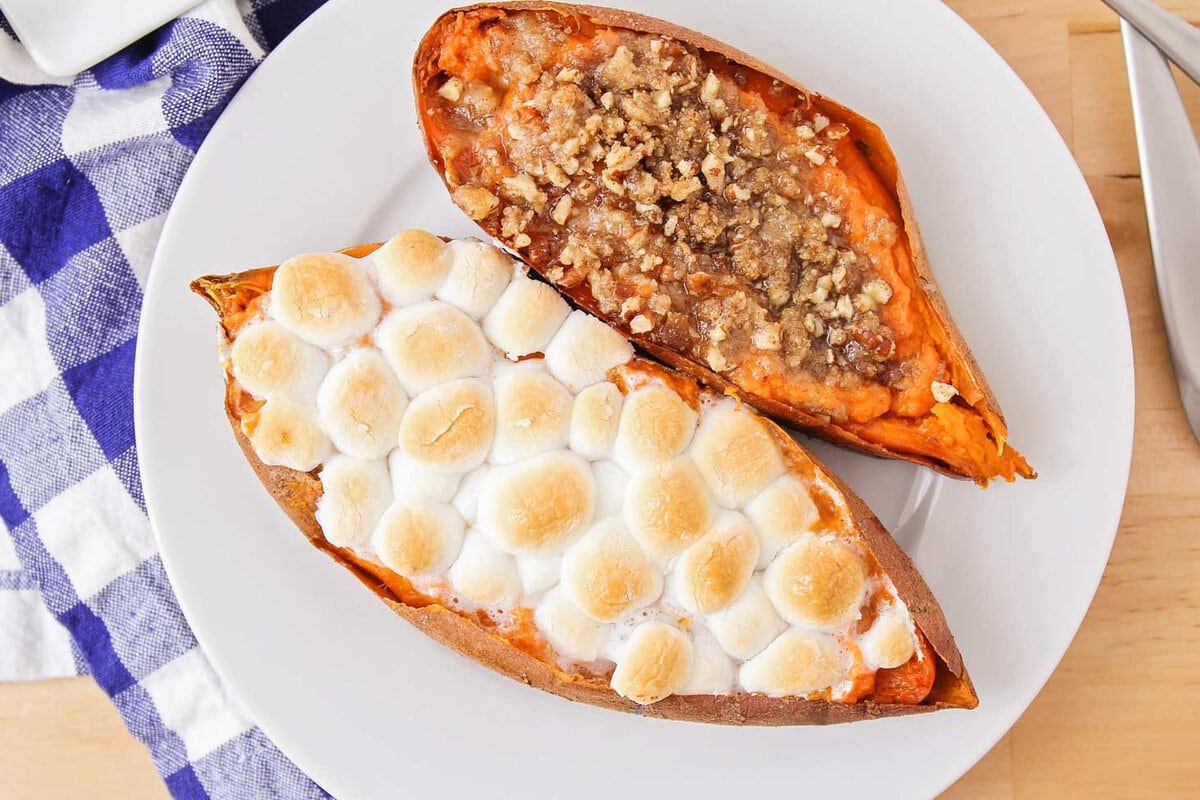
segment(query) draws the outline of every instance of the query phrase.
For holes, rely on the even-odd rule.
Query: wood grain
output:
[[[153,766],[148,752],[125,731],[118,713],[97,685],[89,678],[70,678],[20,683],[0,683],[0,796],[6,800],[153,800],[170,797]]]
[[[1137,375],[1137,410],[1133,466],[1121,527],[1104,579],[1080,632],[1054,676],[1024,716],[994,749],[943,796],[950,799],[1200,797],[1200,449],[1189,432],[1178,398],[1165,343],[1150,258],[1122,50],[1115,17],[1096,0],[948,0],[950,4],[1004,56],[1039,99],[1077,157],[1105,221],[1119,263],[1131,317]],[[167,797],[144,750],[125,733],[113,708],[88,678],[0,685],[0,796],[7,798],[118,798],[136,800]],[[1171,0],[1161,3],[1194,22],[1200,22],[1200,0]],[[1200,122],[1200,88],[1188,85],[1184,92],[1194,121]]]

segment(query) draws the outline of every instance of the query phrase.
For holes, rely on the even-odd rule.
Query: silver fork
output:
[[[1168,62],[1168,57],[1196,82],[1200,84],[1200,31],[1148,0],[1102,0],[1123,17],[1121,24],[1137,135],[1146,210],[1160,303],[1179,391],[1194,436],[1200,441],[1200,150]]]
[[[1195,82],[1200,84],[1200,31],[1179,17],[1148,0],[1101,0],[1150,40]]]

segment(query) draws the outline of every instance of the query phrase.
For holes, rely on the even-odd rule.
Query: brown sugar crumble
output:
[[[764,84],[753,92],[739,91],[749,75],[732,64],[672,39],[617,29],[574,43],[560,27],[533,13],[494,20],[485,35],[516,39],[491,49],[500,63],[483,80],[443,59],[446,76],[438,92],[448,125],[468,135],[448,136],[441,153],[455,202],[490,231],[540,266],[548,279],[574,294],[586,286],[601,313],[622,320],[629,331],[727,374],[752,358],[804,373],[831,386],[855,387],[867,382],[891,384],[901,380],[895,338],[879,313],[894,291],[845,235],[844,202],[836,194],[814,190],[816,170],[837,164],[837,144],[850,130],[808,109],[794,90],[754,74]],[[894,222],[882,215],[863,222],[872,240],[889,247],[900,235]]]

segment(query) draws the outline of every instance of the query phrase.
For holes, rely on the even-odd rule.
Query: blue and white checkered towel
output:
[[[200,650],[168,584],[145,513],[134,441],[132,398],[133,365],[142,288],[166,213],[196,149],[236,89],[268,51],[323,0],[212,0],[73,79],[56,80],[38,72],[0,17],[0,362],[0,516],[10,536],[0,535],[0,680],[88,672],[110,696],[129,730],[145,744],[175,798],[283,798],[328,796],[282,755],[242,712]]]

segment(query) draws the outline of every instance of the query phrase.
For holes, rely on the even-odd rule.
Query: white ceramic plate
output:
[[[638,8],[719,36],[877,120],[890,135],[911,188],[935,269],[959,323],[1003,402],[1015,441],[1041,473],[1039,480],[981,490],[968,483],[935,479],[915,467],[820,449],[892,526],[918,505],[902,539],[940,599],[979,690],[979,709],[829,728],[739,729],[648,720],[572,704],[500,677],[423,637],[299,535],[267,496],[237,450],[224,417],[212,311],[186,288],[193,276],[276,262],[298,252],[379,240],[408,225],[468,236],[476,229],[450,204],[419,143],[408,75],[413,48],[441,7],[365,0],[335,0],[294,33],[251,78],[216,125],[187,176],[164,233],[146,296],[137,366],[136,421],[146,499],[167,567],[185,612],[216,667],[283,751],[339,798],[462,797],[487,786],[489,796],[599,798],[670,791],[696,800],[740,793],[908,797],[934,795],[981,757],[1026,708],[1063,655],[1083,616],[1106,563],[1124,494],[1131,450],[1133,402],[1132,359],[1125,305],[1108,240],[1082,177],[1049,120],[1010,69],[965,23],[935,1],[742,2],[733,14],[728,0],[656,0]]]

